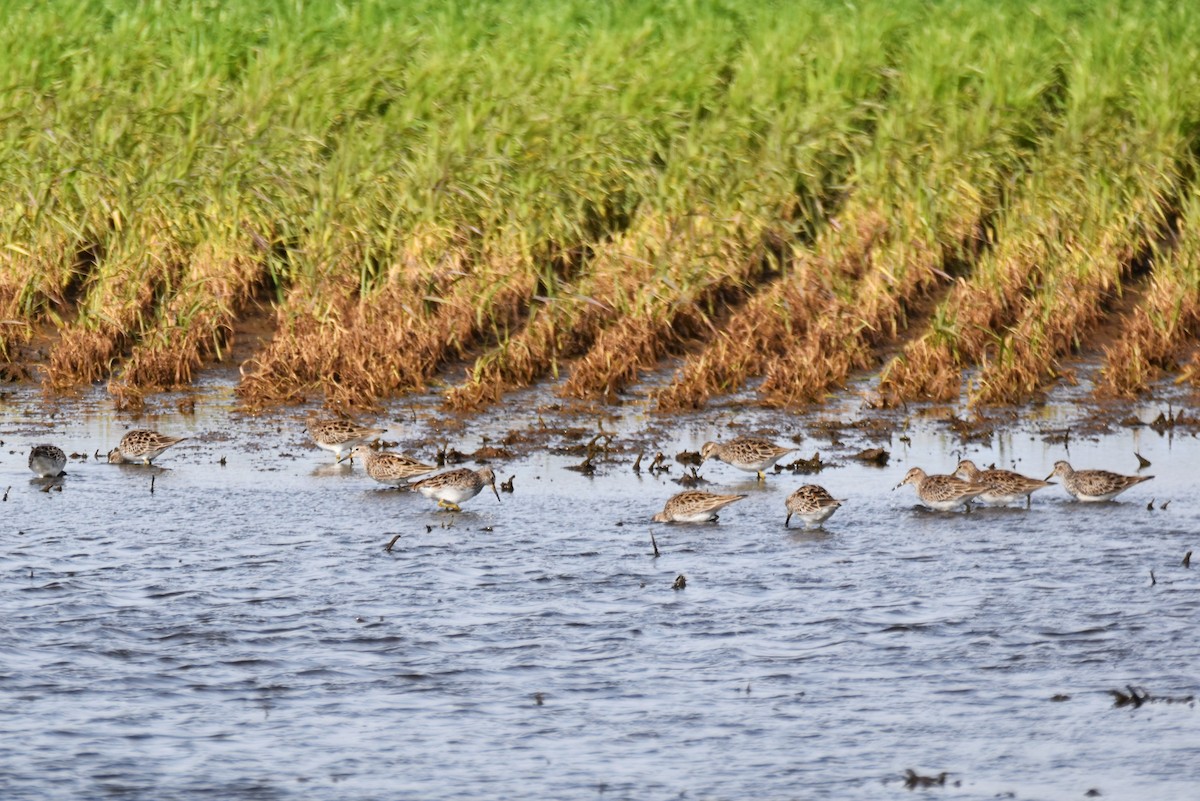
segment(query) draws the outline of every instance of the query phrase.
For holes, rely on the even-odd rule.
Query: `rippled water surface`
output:
[[[710,798],[1082,798],[1091,788],[1115,799],[1193,799],[1200,784],[1200,727],[1193,702],[1116,707],[1109,691],[1135,685],[1161,700],[1198,692],[1200,571],[1180,562],[1200,541],[1200,445],[1193,434],[1116,426],[1102,436],[1048,442],[1045,422],[1016,423],[987,441],[965,443],[939,423],[917,421],[876,437],[844,430],[837,445],[804,417],[723,411],[676,423],[630,414],[614,429],[670,455],[746,427],[771,426],[806,457],[818,450],[837,465],[815,477],[772,474],[765,483],[711,461],[700,470],[714,491],[748,493],[713,525],[660,526],[648,520],[679,487],[680,464],[661,476],[633,472],[634,449],[597,457],[594,477],[566,469],[582,456],[541,450],[492,461],[500,480],[515,474],[515,493],[472,499],[457,516],[414,494],[387,490],[308,443],[299,411],[252,417],[232,413],[227,387],[216,385],[188,415],[165,411],[135,420],[92,398],[50,407],[35,393],[17,390],[0,403],[0,519],[4,547],[0,563],[0,784],[5,799]],[[1043,477],[1056,459],[1134,473],[1136,450],[1149,460],[1155,479],[1106,504],[1073,504],[1058,486],[1035,494],[1032,507],[938,514],[919,510],[911,487],[890,491],[910,465],[945,473],[964,455]],[[27,450],[45,440],[81,454],[107,450],[134,425],[193,436],[148,468],[72,459],[60,492],[30,478]],[[399,447],[429,459],[444,440],[470,454],[486,434],[541,427],[537,414],[499,411],[469,429],[432,434],[427,413],[399,406],[384,417]],[[812,480],[848,501],[820,532],[783,530],[785,495]],[[948,775],[944,788],[907,790],[904,770]],[[851,455],[876,444],[892,452],[887,467],[868,467]]]

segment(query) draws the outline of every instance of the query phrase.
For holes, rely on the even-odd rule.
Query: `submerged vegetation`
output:
[[[815,403],[860,371],[879,371],[879,402],[967,397],[977,404],[1024,402],[1069,372],[1065,361],[1083,350],[1104,354],[1098,392],[1133,396],[1166,372],[1200,383],[1200,209],[1194,186],[1200,143],[1200,10],[1165,0],[929,3],[760,3],[747,0],[628,0],[622,3],[398,0],[157,4],[84,1],[70,7],[16,2],[0,38],[5,87],[0,99],[0,374],[41,378],[52,391],[104,380],[120,405],[138,405],[145,392],[187,385],[207,363],[224,360],[250,317],[271,332],[241,363],[240,395],[251,407],[320,396],[331,406],[355,407],[441,383],[450,409],[481,409],[513,389],[549,380],[564,397],[615,399],[673,356],[676,370],[651,391],[658,410],[698,409],[716,395],[751,388],[766,405]]]

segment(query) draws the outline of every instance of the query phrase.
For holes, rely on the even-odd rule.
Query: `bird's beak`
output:
[[[496,497],[498,502],[500,502],[500,497],[498,493],[498,491],[494,482],[490,484],[490,485]]]

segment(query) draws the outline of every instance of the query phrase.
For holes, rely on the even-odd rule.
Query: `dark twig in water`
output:
[[[942,772],[934,776],[921,776],[911,769],[906,769],[905,774],[905,787],[910,789],[921,788],[926,788],[936,786],[944,786],[948,773]]]
[[[7,503],[9,493],[11,489],[11,486],[8,486],[4,492],[2,501]],[[1189,554],[1190,556],[1190,551]]]
[[[1151,462],[1143,457],[1141,454],[1135,451],[1134,455],[1137,459],[1139,464],[1139,469],[1145,468],[1151,466]]]
[[[656,559],[661,555],[659,549],[657,545],[653,531],[651,531],[650,534],[653,550],[653,555]]]
[[[633,465],[632,469],[635,474],[640,474],[641,470],[641,462],[644,454],[640,451]]]
[[[400,539],[402,535],[398,533],[393,536],[393,537],[384,547],[385,552],[391,552],[396,542]]]
[[[1152,500],[1148,503],[1146,507],[1148,511],[1153,511],[1154,509],[1154,500],[1156,500],[1152,498]]]
[[[227,465],[227,458],[224,456],[222,456],[219,461],[219,465],[223,467]]]
[[[876,447],[864,450],[855,455],[855,458],[866,463],[881,466],[886,466],[890,457],[889,452],[882,448]]]
[[[1069,442],[1071,433],[1070,428],[1065,428],[1059,433],[1051,433],[1044,437],[1042,440],[1048,444],[1061,444],[1069,450]]]
[[[677,591],[685,588],[687,583],[685,575],[679,574],[674,581],[672,588]]]
[[[809,459],[799,458],[783,467],[795,474],[800,473],[804,474],[817,473],[828,465],[822,461],[818,450]]]
[[[507,481],[501,482],[500,490],[507,493],[514,493],[514,487],[513,482],[515,478],[515,474],[511,476]]]
[[[592,456],[589,454],[582,462],[577,465],[571,465],[566,467],[566,469],[578,472],[586,476],[592,476],[595,472],[595,468],[592,462]]]
[[[661,472],[666,472],[670,470],[670,465],[666,463],[666,458],[661,451],[657,452],[649,468],[650,473]]]
[[[1169,498],[1168,500],[1163,502],[1159,507],[1160,510],[1166,510],[1167,507],[1170,502]]]
[[[597,454],[600,450],[597,443],[604,438],[603,453],[607,455],[609,451],[609,447],[612,439],[612,435],[602,432],[593,436],[586,446],[586,461],[591,461]]]
[[[689,471],[673,481],[683,487],[691,487],[708,482],[699,475],[696,466],[690,466]]]
[[[1128,691],[1128,695],[1118,690],[1110,690],[1109,692],[1114,698],[1114,707],[1122,707],[1131,705],[1135,708],[1142,706],[1150,697],[1148,693],[1143,690],[1139,693],[1138,689],[1130,685],[1125,685]]]
[[[1142,688],[1137,688],[1131,685],[1126,685],[1127,694],[1117,690],[1108,690],[1109,694],[1114,697],[1114,707],[1132,706],[1138,708],[1148,702],[1172,704],[1192,704],[1195,700],[1195,696],[1191,695],[1185,696],[1153,696],[1147,691]]]
[[[1185,555],[1182,561],[1182,566],[1186,568],[1190,568],[1190,563],[1192,552],[1190,549]],[[7,498],[7,492],[5,496]]]
[[[1157,584],[1153,569],[1151,569],[1150,572],[1151,586],[1153,586]]]
[[[154,495],[155,489],[155,482],[156,476],[152,475],[150,485],[150,493]]]

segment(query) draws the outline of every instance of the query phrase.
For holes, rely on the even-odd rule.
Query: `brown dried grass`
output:
[[[984,362],[976,385],[970,390],[969,399],[972,404],[1005,405],[1024,402],[1037,395],[1045,385],[1060,375],[1060,359],[1079,350],[1090,332],[1106,314],[1109,303],[1133,273],[1138,253],[1147,252],[1158,236],[1155,222],[1166,218],[1154,197],[1143,196],[1108,218],[1110,222],[1058,252],[1060,261],[1054,272],[1045,274],[1036,294],[1030,294],[1017,322],[1006,332],[993,359]]]
[[[1040,220],[1040,226],[1035,236],[1029,236],[1019,229],[1023,221],[1037,218],[1035,211],[1036,199],[1026,193],[1008,213],[1009,222],[1015,221],[1017,230],[1011,237],[999,231],[996,249],[982,254],[970,277],[957,281],[930,321],[930,330],[910,342],[882,370],[879,385],[880,396],[890,404],[916,400],[952,401],[958,399],[962,390],[962,370],[968,365],[977,363],[996,345],[999,333],[1014,323],[1022,311],[1028,297],[1041,282],[1043,273],[1052,257],[1047,243],[1071,236],[1059,215],[1047,215]]]
[[[480,358],[467,381],[451,389],[444,397],[444,404],[449,409],[462,412],[473,410],[498,402],[506,392],[531,385],[547,373],[557,375],[559,366],[564,360],[578,355],[590,347],[599,331],[612,320],[613,308],[590,298],[556,298],[540,308],[536,307],[523,329],[504,344],[503,348]]]
[[[682,220],[658,222],[661,239],[643,237],[634,261],[657,265],[652,275],[622,282],[629,297],[621,304],[619,316],[613,324],[599,332],[587,353],[575,363],[567,380],[557,390],[563,397],[615,399],[618,393],[639,379],[642,373],[657,366],[660,359],[692,342],[715,334],[713,316],[729,304],[738,303],[748,295],[761,271],[761,261],[748,257],[744,232],[740,236],[735,222],[694,215]]]
[[[177,281],[186,258],[181,245],[166,228],[148,225],[149,233],[143,236],[131,231],[125,241],[125,250],[107,259],[98,267],[96,280],[74,323],[62,330],[58,341],[51,351],[46,370],[49,389],[61,390],[83,383],[95,382],[106,377],[123,351],[145,331],[153,317],[153,312],[159,301]]]
[[[596,245],[585,272],[580,272],[574,282],[563,281],[554,295],[533,303],[525,327],[499,342],[477,359],[465,382],[451,389],[444,397],[445,407],[458,411],[470,411],[500,400],[505,392],[529,385],[549,373],[557,377],[563,362],[584,353],[592,346],[600,332],[619,316],[618,308],[625,308],[653,273],[653,265],[633,254],[643,251],[639,242],[651,231],[660,230],[643,222],[636,230],[624,232]]]
[[[110,382],[109,389],[116,397],[135,389],[141,392],[177,388],[191,384],[197,371],[205,362],[220,356],[230,343],[237,316],[253,299],[262,286],[265,268],[261,253],[256,253],[254,244],[248,237],[240,242],[224,244],[205,243],[193,253],[181,288],[162,311],[153,328],[136,344],[119,377]]]
[[[843,384],[852,372],[873,365],[875,361],[874,347],[897,336],[908,325],[907,312],[910,305],[944,284],[948,277],[941,269],[944,253],[917,237],[884,237],[874,244],[866,259],[868,268],[862,278],[837,294],[808,327],[803,336],[788,349],[774,357],[768,365],[759,392],[765,403],[782,407],[803,405],[821,401],[833,387]],[[882,215],[879,210],[867,209],[868,219]]]
[[[840,259],[822,258],[807,252],[802,253],[788,266],[786,275],[738,309],[704,349],[688,357],[674,380],[654,396],[658,410],[666,413],[700,408],[714,395],[736,391],[751,377],[759,375],[781,354],[785,353],[834,302],[833,286],[836,281],[854,281],[868,269],[871,249],[887,230],[886,220],[879,214],[864,214],[856,219],[851,230],[839,225],[830,230],[845,246]]]
[[[503,250],[487,249],[479,254],[461,245],[445,249],[443,239],[430,251],[430,241],[415,237],[401,260],[389,269],[387,282],[365,299],[357,296],[357,287],[326,280],[317,291],[310,288],[294,294],[278,313],[277,334],[268,347],[245,366],[238,392],[249,406],[262,406],[298,400],[311,392],[323,392],[326,404],[336,408],[365,408],[390,395],[422,389],[448,359],[459,357],[486,338],[503,336],[524,317],[538,278],[526,260]]]
[[[1145,392],[1164,372],[1181,370],[1181,361],[1200,335],[1200,287],[1189,277],[1197,275],[1196,264],[1186,273],[1171,268],[1156,274],[1142,302],[1130,315],[1115,343],[1104,348],[1104,363],[1096,389],[1096,394],[1130,398]],[[1195,381],[1197,360],[1193,359],[1191,365],[1183,369],[1183,377]],[[1178,255],[1188,259],[1196,257],[1192,252]]]
[[[61,323],[61,316],[69,313],[74,307],[75,297],[90,276],[98,246],[78,244],[64,234],[46,236],[27,248],[11,244],[0,250],[0,364],[9,363],[16,357],[16,349],[30,342],[37,324],[47,320]]]

